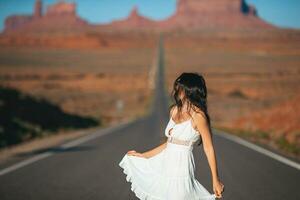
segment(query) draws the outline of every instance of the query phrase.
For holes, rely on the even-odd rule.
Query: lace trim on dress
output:
[[[188,140],[181,140],[174,137],[170,136],[167,141],[170,143],[182,145],[189,146],[193,145],[194,141]]]

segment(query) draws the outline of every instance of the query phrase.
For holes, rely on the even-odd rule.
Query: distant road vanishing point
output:
[[[125,176],[118,164],[121,159],[128,150],[134,149],[140,152],[148,150],[158,145],[164,135],[164,129],[168,120],[168,98],[164,83],[164,59],[163,38],[161,37],[158,45],[154,95],[151,110],[147,115],[142,118],[110,128],[101,129],[83,137],[48,150],[48,151],[30,155],[15,162],[6,164],[0,168],[0,200],[128,200],[137,199],[130,189],[130,184],[126,181]],[[223,199],[230,200],[277,200],[300,199],[300,169],[299,164],[248,142],[213,129],[213,136],[220,178],[225,185],[225,190],[223,194]],[[196,167],[196,178],[212,193],[212,186],[210,170],[202,146],[193,148]]]

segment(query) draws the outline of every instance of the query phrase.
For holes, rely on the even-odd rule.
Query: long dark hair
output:
[[[205,115],[206,116],[210,131],[210,133],[212,133],[211,128],[211,124],[210,117],[208,113],[207,104],[207,89],[204,77],[201,74],[197,73],[188,73],[184,72],[174,81],[172,93],[171,94],[175,102],[169,107],[169,111],[170,110],[175,106],[177,107],[177,113],[180,117],[182,110],[183,102],[187,100],[187,111],[190,116],[190,110],[193,109],[196,113],[201,112],[197,109],[200,109]],[[181,91],[185,93],[183,99],[180,98]],[[200,135],[200,139],[198,145],[202,144],[202,139]]]

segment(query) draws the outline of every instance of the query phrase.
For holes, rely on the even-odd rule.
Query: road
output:
[[[158,49],[157,70],[152,108],[148,115],[130,123],[122,125],[116,128],[96,131],[85,138],[30,156],[15,163],[10,163],[11,166],[3,166],[0,170],[0,200],[7,200],[127,200],[137,199],[130,189],[130,184],[125,180],[125,176],[118,164],[121,159],[128,150],[134,149],[141,152],[151,149],[158,145],[164,136],[163,132],[168,120],[167,94],[164,83],[164,57],[163,40],[159,41]],[[231,200],[277,200],[300,199],[299,185],[300,181],[300,170],[290,166],[227,138],[221,133],[213,129],[213,138],[220,177],[225,186],[225,191],[222,199]],[[196,179],[212,193],[211,175],[206,157],[201,146],[193,148],[196,166]]]

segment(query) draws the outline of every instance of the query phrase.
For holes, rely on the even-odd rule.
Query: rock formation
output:
[[[151,20],[139,14],[138,9],[135,5],[128,17],[122,20],[117,20],[113,21],[110,25],[112,27],[124,29],[129,28],[127,29],[138,28],[143,28],[141,29],[148,28],[153,28],[155,25],[156,24],[154,20]]]
[[[12,15],[5,19],[4,25],[5,23],[5,28],[4,30],[5,32],[12,31],[19,29],[20,29],[27,24],[29,24],[33,19],[34,18],[30,15]]]
[[[266,28],[271,26],[263,21],[257,17],[257,13],[254,7],[249,5],[243,0],[177,0],[177,8],[175,14],[167,19],[160,22],[162,26],[166,28],[203,29],[235,28]]]
[[[70,32],[89,30],[104,30],[108,29],[125,30],[156,30],[161,31],[177,29],[187,30],[191,30],[195,29],[199,30],[216,29],[257,29],[274,28],[273,26],[265,22],[258,17],[256,9],[252,6],[247,4],[245,0],[177,0],[177,5],[175,13],[171,16],[164,20],[158,21],[153,20],[141,15],[138,11],[137,7],[134,7],[130,14],[126,18],[114,21],[108,24],[103,24],[93,25],[89,24],[84,20],[77,16],[75,3],[67,3],[63,1],[59,1],[58,3],[48,6],[45,14],[42,13],[42,0],[36,0],[34,11],[33,15],[25,16],[20,16],[16,15],[8,17],[5,21],[5,31],[34,31],[32,32],[63,31],[67,30]]]
[[[255,7],[251,5],[249,5],[244,1],[246,0],[242,0],[241,3],[241,10],[243,14],[257,16],[257,12]]]
[[[47,17],[54,16],[68,16],[68,15],[72,16],[76,16],[76,4],[74,3],[66,3],[62,1],[59,2],[53,5],[48,6],[47,9],[45,16]]]
[[[5,28],[4,32],[29,32],[34,33],[59,31],[64,32],[69,31],[71,32],[77,29],[78,30],[88,26],[88,23],[84,20],[77,16],[76,11],[76,3],[68,3],[63,1],[59,1],[58,3],[48,6],[45,15],[43,12],[42,4],[42,0],[36,0],[33,15],[15,15],[7,17],[5,21]]]
[[[42,1],[41,0],[37,0],[35,4],[34,15],[35,18],[39,18],[42,17]]]
[[[138,14],[137,8],[135,8],[127,18],[113,22],[111,26],[115,28],[128,29],[147,29],[164,30],[181,29],[185,30],[200,29],[246,29],[267,28],[271,28],[272,26],[261,20],[257,15],[256,7],[249,5],[243,0],[178,0],[175,13],[167,19],[159,21],[150,20]]]

